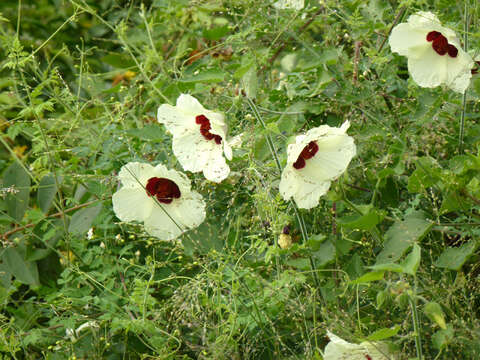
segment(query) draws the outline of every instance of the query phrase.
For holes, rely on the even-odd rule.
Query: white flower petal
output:
[[[226,141],[223,141],[223,149],[225,156],[228,160],[232,160],[232,156],[233,156],[232,152],[231,143]]]
[[[391,360],[395,358],[388,352],[387,348],[383,343],[364,342],[358,345],[346,341],[328,331],[327,330],[327,335],[330,341],[325,348],[324,353],[324,360],[363,360],[367,359],[376,360]]]
[[[440,56],[430,47],[423,50],[422,56],[408,59],[408,69],[414,81],[419,85],[423,87],[432,88],[440,85],[446,81],[447,77],[447,56]]]
[[[186,114],[191,116],[202,115],[207,115],[204,113],[208,112],[200,103],[196,98],[188,94],[181,94],[177,99],[176,103],[176,107]]]
[[[122,167],[119,173],[118,177],[124,187],[131,188],[144,188],[149,178],[153,177],[155,172],[154,167],[148,164],[144,163],[134,162],[130,162]]]
[[[173,240],[182,234],[187,229],[181,223],[170,205],[161,203],[159,204],[155,203],[149,216],[144,221],[145,231],[151,235],[157,237],[162,240]]]
[[[407,20],[409,24],[413,27],[423,29],[430,29],[438,31],[437,29],[441,29],[441,24],[437,16],[431,12],[420,11],[415,14],[409,16],[408,20]]]
[[[331,181],[314,181],[299,175],[293,167],[289,167],[287,166],[282,173],[279,189],[280,193],[285,200],[294,199],[298,207],[306,209],[312,208],[318,205],[320,197],[326,194],[331,184]]]
[[[205,204],[200,194],[196,192],[181,188],[181,196],[179,200],[175,199],[171,204],[155,203],[150,216],[145,219],[145,230],[150,234],[164,240],[173,240],[189,229],[199,226],[204,220],[206,215],[205,210]]]
[[[448,62],[447,67],[448,67],[446,84],[453,90],[460,93],[464,93],[469,86],[472,75],[471,70],[474,66],[474,62],[470,56],[462,50],[460,50],[456,58],[448,58],[447,61]]]
[[[404,56],[408,56],[411,51],[411,48],[424,47],[431,47],[431,43],[426,42],[426,35],[428,32],[422,29],[416,29],[412,27],[409,23],[402,23],[394,27],[389,38],[389,43],[392,51]]]
[[[181,111],[176,107],[172,106],[168,104],[162,104],[159,108],[157,114],[157,118],[158,122],[165,125],[168,131],[175,135],[180,136],[187,131],[194,128],[195,124],[195,118],[191,115],[188,114]]]
[[[147,195],[146,190],[140,187],[132,188],[124,187],[117,191],[112,197],[113,210],[118,218],[123,221],[143,221],[151,214],[153,203],[153,199]]]
[[[189,228],[194,228],[199,226],[204,220],[206,215],[205,208],[205,204],[202,197],[198,192],[192,191],[182,197],[175,209],[176,214],[176,218],[184,227]]]
[[[203,173],[206,179],[218,183],[225,179],[229,175],[230,169],[226,162],[224,157],[220,155],[220,156],[212,154],[203,170]]]
[[[333,180],[338,178],[346,169],[351,160],[356,153],[356,148],[352,137],[345,134],[343,135],[336,135],[323,139],[318,140],[317,144],[319,148],[318,153],[311,159],[307,162],[305,168],[298,170],[301,174],[309,178],[315,178],[321,180]]]
[[[192,132],[188,132],[182,136],[173,138],[172,146],[173,152],[178,159],[184,170],[194,172],[201,172],[207,165],[208,161],[211,156],[211,153],[217,153],[222,156],[222,147],[213,141],[206,140],[200,133]]]

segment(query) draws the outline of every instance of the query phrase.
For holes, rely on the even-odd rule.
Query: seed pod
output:
[[[278,241],[278,245],[283,249],[289,248],[292,244],[292,239],[290,235],[282,233],[283,234],[280,234]]]

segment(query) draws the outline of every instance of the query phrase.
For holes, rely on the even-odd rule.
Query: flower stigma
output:
[[[304,168],[306,164],[305,160],[307,160],[313,158],[318,151],[319,147],[315,141],[311,141],[308,145],[304,147],[304,148],[293,165],[294,168],[298,170]]]
[[[442,56],[448,53],[449,56],[453,58],[457,57],[458,53],[458,49],[453,45],[448,43],[447,38],[437,31],[432,31],[427,34],[426,39],[428,42],[432,42],[432,47],[438,54]]]
[[[196,124],[200,124],[200,132],[203,137],[208,140],[214,140],[216,144],[221,144],[222,140],[221,136],[210,133],[211,125],[209,120],[206,116],[202,115],[198,115],[197,117],[196,115]]]
[[[157,200],[162,203],[169,204],[173,201],[174,198],[180,198],[181,194],[180,190],[176,183],[169,179],[165,178],[152,177],[148,181],[146,186],[147,196],[156,196]]]

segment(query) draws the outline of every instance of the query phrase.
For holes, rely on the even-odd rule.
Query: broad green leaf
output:
[[[224,26],[217,27],[210,29],[204,29],[203,34],[206,39],[211,40],[219,40],[223,37],[228,34],[230,30],[228,25],[224,25]]]
[[[384,271],[373,271],[367,273],[356,279],[352,281],[350,281],[350,284],[359,284],[366,283],[383,279],[384,273]]]
[[[77,234],[82,234],[87,232],[91,227],[93,222],[100,212],[102,208],[102,204],[100,202],[99,204],[79,210],[72,216],[68,230],[70,233]]]
[[[376,331],[372,334],[367,337],[368,342],[369,341],[378,341],[393,337],[394,336],[400,331],[401,327],[400,326],[396,326],[392,328],[383,328]]]
[[[435,323],[442,329],[447,329],[444,313],[441,306],[438,303],[434,302],[429,302],[424,306],[423,310],[426,315],[429,319]]]
[[[160,141],[164,139],[165,133],[161,126],[157,124],[149,124],[141,128],[136,128],[127,130],[126,133],[142,140],[151,141]]]
[[[382,272],[388,271],[402,273],[404,272],[404,270],[402,266],[398,264],[392,263],[384,263],[375,265],[367,267],[375,271],[384,271]]]
[[[432,337],[432,342],[435,349],[440,350],[445,347],[453,341],[454,337],[454,333],[453,326],[448,324],[447,329],[436,332]]]
[[[217,68],[218,69],[199,70],[197,74],[185,77],[179,80],[180,82],[189,83],[216,83],[220,82],[224,80],[224,72]]]
[[[112,53],[110,54],[105,56],[100,59],[103,62],[116,68],[124,68],[122,69],[134,67],[136,65],[134,61],[133,61],[131,57],[125,54],[116,53]]]
[[[20,248],[9,247],[4,250],[2,256],[2,260],[4,265],[8,272],[9,272],[19,281],[26,284],[36,286],[40,286],[39,276],[36,262],[25,261],[23,252]]]
[[[452,270],[460,270],[463,265],[468,259],[471,255],[472,256],[478,245],[476,241],[474,240],[466,243],[459,247],[450,247],[444,250],[440,256],[435,263],[435,266]]]
[[[386,263],[392,263],[400,259],[403,255],[414,243],[418,242],[429,232],[433,225],[431,221],[426,220],[424,212],[417,211],[406,216],[404,220],[395,222],[388,230],[385,235],[384,249],[378,254],[376,264]]]
[[[0,286],[1,286],[7,289],[8,288],[10,287],[12,279],[12,275],[11,274],[4,263],[0,263]]]
[[[414,276],[419,266],[421,258],[421,249],[419,245],[418,244],[414,244],[411,252],[407,257],[403,263],[401,265],[403,269],[403,272]]]
[[[299,270],[309,270],[312,268],[311,267],[309,259],[303,258],[294,258],[287,261],[286,260],[286,264],[295,268]]]
[[[44,213],[47,213],[51,207],[57,191],[57,188],[55,179],[55,175],[50,173],[44,176],[40,182],[38,187],[37,196],[37,201],[40,208]]]
[[[318,251],[314,252],[313,255],[315,263],[317,267],[321,267],[326,265],[331,262],[335,259],[336,250],[334,244],[330,241],[326,241],[321,244],[321,245]]]
[[[409,178],[408,185],[407,187],[409,192],[414,193],[423,193],[426,188],[433,186],[439,182],[442,178],[442,170],[438,164],[435,159],[429,157],[419,158],[416,164],[416,169]]]
[[[19,163],[16,161],[10,165],[5,172],[3,178],[3,188],[12,188],[12,191],[8,193],[6,199],[8,215],[18,222],[22,220],[28,206],[29,197],[31,181],[29,175]]]
[[[370,230],[383,220],[384,216],[383,214],[379,214],[376,209],[370,206],[366,206],[364,210],[365,210],[363,215],[356,215],[346,216],[338,219],[337,222],[344,227],[348,228],[368,231]]]

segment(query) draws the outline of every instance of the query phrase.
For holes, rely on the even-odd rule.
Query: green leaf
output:
[[[6,199],[8,215],[18,222],[22,220],[28,206],[31,181],[29,175],[19,163],[16,161],[10,165],[5,172],[3,178],[3,183],[5,188],[11,188],[13,192],[9,192]]]
[[[130,129],[126,131],[127,134],[138,138],[142,140],[151,141],[160,141],[164,139],[165,133],[163,129],[157,124],[148,124],[142,128],[138,128]]]
[[[442,308],[438,303],[434,302],[430,302],[425,305],[423,310],[426,315],[429,319],[435,323],[442,329],[447,329],[445,318]]]
[[[378,264],[371,266],[367,267],[375,271],[384,271],[382,272],[388,271],[402,273],[405,271],[401,265],[393,263],[381,263],[383,264]]]
[[[258,84],[257,76],[257,72],[255,63],[254,62],[247,72],[243,75],[241,80],[242,86],[248,98],[255,98],[256,96]]]
[[[476,241],[471,241],[466,243],[459,247],[450,247],[444,250],[440,256],[435,263],[435,266],[442,268],[445,268],[458,271],[468,259],[475,251],[478,245]]]
[[[367,339],[369,341],[378,341],[386,339],[394,336],[400,331],[401,327],[400,326],[396,326],[392,328],[383,328],[374,332],[374,333],[368,336]]]
[[[122,69],[134,67],[136,65],[135,63],[130,56],[123,54],[116,53],[112,53],[103,57],[99,60],[110,65],[115,68],[122,68]]]
[[[191,75],[179,80],[180,82],[187,83],[215,83],[222,82],[224,79],[224,72],[219,69],[210,69],[206,70],[199,70],[198,74]]]
[[[385,235],[384,249],[378,254],[376,262],[377,264],[386,263],[392,263],[400,259],[403,255],[414,243],[418,242],[429,232],[433,225],[433,223],[427,220],[426,220],[424,212],[417,211],[406,216],[404,220],[395,222],[388,230]]]
[[[384,271],[373,271],[367,273],[356,279],[352,281],[350,281],[350,284],[359,284],[366,283],[374,281],[382,280],[384,275]]]
[[[203,35],[206,39],[211,40],[219,40],[223,37],[228,34],[230,30],[228,25],[224,25],[224,26],[212,28],[213,29],[206,29],[203,31]]]
[[[3,263],[8,271],[19,281],[26,284],[34,286],[39,286],[40,284],[38,271],[36,262],[28,262],[24,260],[23,251],[19,248],[9,247],[4,250],[2,255],[2,259]]]
[[[403,272],[414,276],[419,266],[421,258],[421,249],[419,245],[418,244],[414,244],[411,252],[407,257],[403,263],[401,265],[403,269]]]
[[[293,259],[288,259],[290,260],[286,261],[286,264],[295,268],[299,270],[305,270],[303,271],[310,270],[311,268],[309,259],[303,258],[295,258]]]
[[[50,210],[52,204],[56,194],[57,188],[55,179],[55,175],[50,173],[44,176],[40,182],[38,188],[37,197],[37,201],[40,208],[45,214]]]
[[[442,180],[442,170],[439,166],[435,159],[429,157],[419,158],[416,164],[416,169],[409,178],[408,185],[407,187],[409,192],[414,193],[423,193],[426,188],[436,185],[440,181]]]
[[[347,216],[337,219],[338,223],[344,227],[351,229],[363,230],[368,231],[370,230],[383,220],[384,216],[383,214],[379,214],[376,209],[369,205],[365,207],[364,212],[362,209],[363,215],[355,215]]]
[[[313,253],[314,260],[317,267],[321,267],[326,265],[331,262],[335,259],[336,250],[334,244],[330,241],[325,241],[325,242],[321,244],[319,250]]]
[[[453,341],[454,337],[454,332],[453,327],[452,325],[448,325],[447,329],[436,332],[432,337],[432,343],[434,347],[438,350],[440,350],[444,348]]]
[[[68,230],[70,233],[77,234],[82,234],[87,232],[91,227],[93,222],[100,212],[102,208],[102,204],[100,202],[99,204],[79,210],[72,216],[70,224]]]

